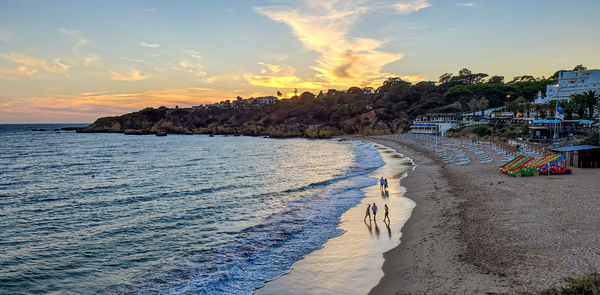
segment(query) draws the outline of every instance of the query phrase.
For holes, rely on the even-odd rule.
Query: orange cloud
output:
[[[136,81],[143,80],[149,77],[149,76],[141,74],[141,72],[134,69],[132,69],[127,73],[110,72],[112,80],[125,81]]]
[[[36,68],[28,68],[24,66],[20,66],[16,68],[11,70],[3,69],[0,68],[0,79],[11,79],[15,78],[19,76],[23,76],[27,77],[35,75],[38,71],[38,69]]]
[[[276,73],[278,73],[283,70],[283,67],[280,65],[271,64],[260,62],[258,64],[262,65],[268,68],[271,72]]]
[[[322,85],[324,84],[304,80],[296,76],[292,75],[283,76],[279,76],[257,75],[247,74],[243,76],[251,85],[258,86],[274,88],[290,88],[313,89],[321,89],[326,86]]]
[[[21,71],[23,68],[27,72],[32,72],[36,73],[40,70],[45,72],[54,73],[58,74],[67,72],[70,68],[70,66],[63,64],[60,59],[56,59],[49,63],[41,59],[25,55],[10,53],[8,54],[0,53],[0,57],[8,61],[18,65],[17,71]]]
[[[310,68],[318,72],[312,80],[334,86],[348,86],[364,84],[393,75],[382,71],[383,67],[388,64],[402,58],[402,54],[385,52],[378,50],[386,41],[364,38],[349,38],[350,30],[360,17],[368,11],[369,7],[360,5],[357,1],[329,1],[305,0],[303,6],[283,6],[254,8],[257,12],[262,14],[274,21],[284,23],[290,26],[300,41],[309,49],[319,52],[321,56],[316,60],[316,65]]]
[[[223,91],[209,88],[183,88],[181,89],[149,90],[136,93],[112,93],[103,91],[82,93],[78,95],[61,95],[45,97],[32,97],[15,100],[0,102],[0,123],[24,123],[81,122],[92,122],[99,117],[119,115],[149,107],[158,107],[163,105],[173,107],[178,104],[181,108],[218,101],[237,96],[234,92]]]

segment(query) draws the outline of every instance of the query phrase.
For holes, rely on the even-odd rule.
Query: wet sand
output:
[[[559,283],[566,277],[583,275],[600,271],[600,214],[600,184],[600,169],[573,169],[573,175],[563,175],[516,178],[500,173],[497,167],[507,162],[491,152],[494,159],[493,163],[481,164],[476,161],[469,165],[444,164],[434,159],[432,152],[423,148],[423,144],[381,136],[368,139],[391,147],[413,159],[417,168],[401,181],[407,190],[406,196],[417,203],[411,217],[402,229],[403,235],[400,245],[384,254],[383,277],[370,294],[447,293],[480,294],[485,293],[513,293],[536,292]]]
[[[397,246],[400,241],[402,227],[409,218],[415,203],[409,199],[403,197],[405,190],[400,184],[400,180],[413,167],[412,162],[386,147],[378,147],[385,164],[369,175],[378,178],[382,176],[388,178],[389,188],[389,195],[381,194],[378,184],[364,189],[365,196],[359,205],[350,209],[342,215],[339,227],[345,231],[342,235],[333,238],[327,241],[324,247],[307,255],[301,260],[293,264],[291,272],[275,280],[268,283],[262,288],[256,290],[255,294],[366,294],[377,284],[384,273],[381,267],[384,262],[383,253]],[[376,203],[379,209],[376,222],[363,221],[367,204]],[[390,220],[389,225],[383,222],[384,214],[384,203],[390,207]]]

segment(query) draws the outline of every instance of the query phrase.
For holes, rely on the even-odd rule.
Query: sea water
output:
[[[364,195],[361,189],[376,184],[376,179],[366,175],[384,164],[373,144],[354,141],[287,139],[223,136],[210,137],[201,135],[131,136],[120,134],[77,134],[71,131],[53,131],[61,125],[0,125],[0,291],[9,294],[118,294],[130,292],[148,294],[250,294],[257,288],[289,271],[292,264],[342,232],[337,226],[343,213],[360,202]],[[33,132],[33,128],[44,128],[47,132]]]

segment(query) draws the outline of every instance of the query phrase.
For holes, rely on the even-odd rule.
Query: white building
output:
[[[458,122],[449,117],[441,116],[421,116],[414,120],[409,133],[425,134],[438,135],[445,136],[448,130],[459,127]]]
[[[266,96],[264,97],[258,97],[256,98],[256,102],[260,104],[272,104],[277,102],[277,97],[273,96]]]
[[[560,70],[558,77],[558,83],[555,85],[548,85],[546,91],[545,97],[541,97],[541,93],[538,93],[538,97],[534,103],[537,104],[545,104],[552,100],[566,100],[570,99],[570,96],[574,94],[580,94],[586,91],[593,90],[600,93],[600,70],[594,70],[561,71]]]

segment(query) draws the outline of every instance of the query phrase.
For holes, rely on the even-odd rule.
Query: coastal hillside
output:
[[[325,93],[315,94],[308,92],[286,99],[273,99],[266,104],[257,99],[243,99],[239,97],[233,101],[226,100],[216,104],[185,108],[150,107],[139,111],[114,117],[101,118],[77,132],[121,132],[127,134],[224,134],[281,137],[299,137],[322,138],[347,134],[385,134],[401,132],[408,129],[410,121],[419,115],[431,112],[442,112],[477,111],[490,107],[504,106],[507,94],[518,101],[532,101],[538,93],[554,80],[529,76],[516,77],[508,83],[504,83],[504,77],[472,72],[467,69],[461,69],[456,76],[449,73],[441,76],[438,82],[428,81],[411,83],[398,78],[389,78],[377,89],[353,87],[343,91],[331,89]]]

